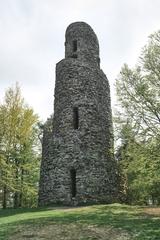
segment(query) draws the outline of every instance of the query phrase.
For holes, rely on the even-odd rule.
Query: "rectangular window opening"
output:
[[[71,183],[71,196],[74,197],[76,196],[76,170],[75,169],[71,169],[70,171]]]
[[[74,40],[73,43],[73,52],[76,52],[77,50],[77,40]]]
[[[73,110],[73,125],[74,129],[78,129],[79,125],[79,116],[78,107],[74,107]]]

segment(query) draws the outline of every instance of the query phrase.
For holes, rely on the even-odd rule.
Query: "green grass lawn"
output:
[[[139,240],[160,240],[160,208],[145,208],[134,206],[130,206],[118,204],[113,204],[111,205],[96,205],[87,207],[69,208],[50,208],[40,209],[42,208],[34,209],[17,209],[0,210],[0,239],[6,240],[9,239],[15,240],[24,239],[42,240],[44,239],[59,240],[63,239],[68,240],[97,240],[101,239],[106,240],[128,240],[132,239]]]

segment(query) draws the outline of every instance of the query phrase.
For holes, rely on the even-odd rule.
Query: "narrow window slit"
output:
[[[78,107],[74,107],[73,110],[73,125],[74,129],[78,129],[79,125],[79,116]]]
[[[76,52],[77,50],[77,40],[74,40],[73,43],[73,52]]]
[[[71,169],[70,171],[71,183],[71,196],[74,197],[76,196],[76,170],[75,169]]]

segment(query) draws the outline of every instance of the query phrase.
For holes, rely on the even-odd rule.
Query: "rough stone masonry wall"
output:
[[[65,58],[57,64],[56,69],[55,102],[54,100],[54,119],[53,130],[48,136],[44,133],[44,138],[42,162],[39,195],[39,205],[49,205],[53,203],[74,204],[114,202],[116,195],[116,164],[113,155],[113,140],[112,119],[110,97],[110,90],[108,81],[105,75],[99,66],[99,47],[97,38],[91,27],[84,23],[79,22],[71,24],[66,30],[65,54]],[[76,196],[72,197],[71,186],[71,176],[70,172],[73,168],[76,172]],[[74,130],[73,121],[73,108],[78,107],[79,123],[79,128]],[[77,51],[73,52],[72,44],[75,39],[77,42]]]

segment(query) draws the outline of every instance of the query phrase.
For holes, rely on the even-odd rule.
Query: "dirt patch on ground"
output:
[[[9,239],[10,240],[26,240],[30,239],[35,240],[127,240],[131,239],[131,238],[127,232],[117,229],[115,229],[111,227],[98,227],[94,225],[90,225],[70,224],[63,224],[59,225],[55,224],[51,224],[53,225],[33,227],[29,226],[19,227],[16,231]]]
[[[154,216],[152,215],[156,216],[160,216],[160,208],[156,207],[152,207],[154,208],[146,208],[144,209],[144,213],[148,214]]]

